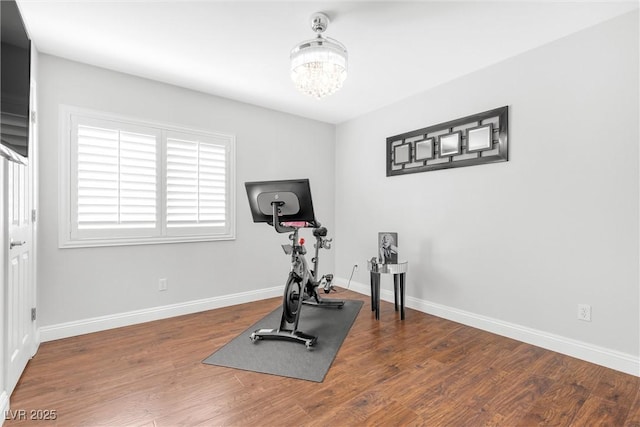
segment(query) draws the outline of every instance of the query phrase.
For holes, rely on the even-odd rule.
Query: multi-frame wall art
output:
[[[459,167],[498,162],[508,161],[508,105],[496,109],[387,138],[387,176],[391,176],[449,168]]]

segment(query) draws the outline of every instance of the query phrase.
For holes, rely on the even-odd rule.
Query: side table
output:
[[[400,299],[400,305],[401,319],[404,320],[405,316],[405,285],[406,273],[408,269],[408,262],[402,261],[396,264],[376,264],[369,260],[367,266],[370,273],[371,299],[372,311],[375,311],[376,320],[379,320],[380,304],[380,274],[393,274],[394,284],[394,299],[395,311],[398,311],[398,299]]]

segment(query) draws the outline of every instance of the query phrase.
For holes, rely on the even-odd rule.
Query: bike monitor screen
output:
[[[299,179],[297,180],[263,181],[257,182],[246,182],[245,185],[253,219],[256,223],[260,222],[273,223],[273,210],[272,203],[277,203],[279,208],[278,215],[281,222],[294,221],[306,221],[310,223],[315,223],[315,219],[311,196],[309,179]]]

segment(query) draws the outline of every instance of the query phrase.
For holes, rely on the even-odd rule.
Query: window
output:
[[[153,123],[68,107],[61,109],[61,126],[62,136],[60,192],[60,247],[98,246],[215,240],[227,240],[235,238],[234,149],[234,136],[180,128],[175,126]]]

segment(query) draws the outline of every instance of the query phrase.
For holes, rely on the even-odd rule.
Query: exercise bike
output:
[[[326,294],[333,290],[333,274],[325,274],[318,279],[319,249],[330,249],[332,240],[326,238],[328,230],[315,219],[310,195],[309,180],[273,181],[245,183],[253,216],[255,222],[265,222],[274,227],[278,233],[289,233],[290,244],[282,245],[284,253],[291,256],[291,268],[285,285],[280,326],[274,329],[258,329],[249,336],[254,343],[262,339],[282,339],[302,343],[310,350],[317,343],[317,337],[298,330],[301,311],[303,304],[331,308],[342,308],[344,304],[343,300],[322,299],[318,293],[318,288],[322,286]],[[312,228],[315,239],[315,255],[312,259],[313,269],[309,267],[306,257],[305,239],[298,236],[301,228]]]

